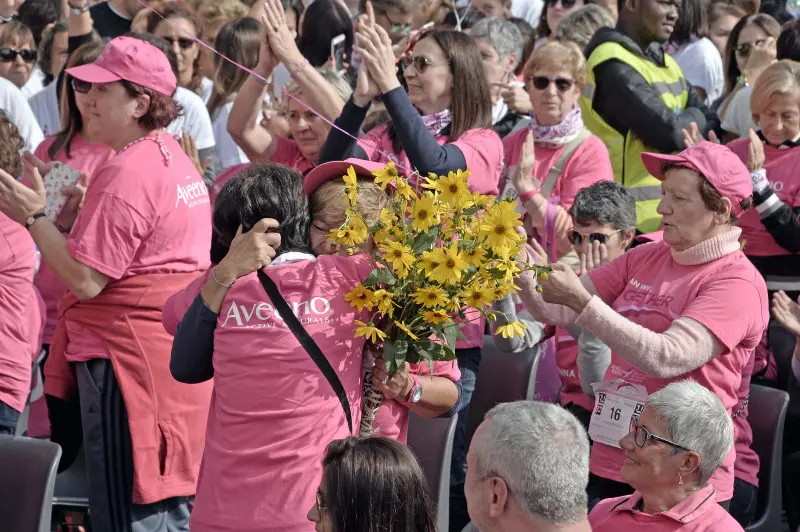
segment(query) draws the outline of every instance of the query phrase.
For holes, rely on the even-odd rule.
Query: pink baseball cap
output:
[[[68,69],[67,73],[80,80],[91,83],[108,83],[124,80],[137,84],[168,96],[172,96],[177,88],[177,79],[172,70],[168,59],[158,48],[144,41],[131,37],[122,36],[115,38],[107,43],[103,51],[93,63],[79,66]]]
[[[305,193],[310,197],[313,192],[323,184],[328,181],[336,179],[341,179],[346,174],[349,167],[352,166],[357,174],[364,174],[371,175],[373,171],[385,168],[386,164],[362,159],[351,158],[343,161],[332,161],[318,165],[314,168],[305,176],[303,185]]]
[[[741,206],[742,201],[752,196],[752,181],[748,169],[734,153],[726,146],[706,141],[701,141],[695,145],[675,155],[652,153],[642,153],[641,158],[648,172],[659,180],[663,180],[663,170],[665,163],[670,163],[693,170],[706,178],[722,197],[728,198],[732,204],[732,213],[738,218],[746,210]]]

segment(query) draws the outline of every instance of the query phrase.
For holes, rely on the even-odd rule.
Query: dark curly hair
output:
[[[22,172],[22,162],[20,153],[24,145],[24,141],[17,128],[5,111],[0,110],[0,144],[0,168],[11,176],[16,177],[20,176]]]
[[[140,95],[146,95],[150,97],[150,103],[148,111],[138,120],[138,125],[148,131],[153,131],[159,129],[164,128],[179,116],[181,109],[180,105],[170,96],[159,93],[153,90],[123,79],[120,83],[124,86],[130,97],[134,98]]]

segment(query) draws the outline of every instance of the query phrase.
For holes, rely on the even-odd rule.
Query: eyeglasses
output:
[[[664,438],[652,434],[644,427],[639,424],[637,418],[631,418],[630,427],[630,432],[634,434],[634,441],[638,447],[643,448],[647,441],[650,439],[673,446],[682,450],[691,452],[692,450],[688,448]]]
[[[71,80],[71,85],[73,89],[76,93],[85,94],[89,92],[92,87],[92,83],[81,80],[73,77]]]
[[[317,510],[321,513],[325,512],[328,510],[328,506],[324,503],[324,499],[321,491],[318,487],[318,489],[316,493],[316,500]]]
[[[767,39],[760,39],[750,43],[743,43],[739,44],[734,47],[734,51],[739,55],[743,57],[747,57],[753,48],[761,48],[766,43]]]
[[[610,237],[617,233],[621,232],[623,230],[618,230],[608,234],[602,233],[593,233],[586,235],[572,228],[567,234],[567,238],[571,244],[578,246],[582,244],[584,239],[587,238],[591,243],[596,241],[604,245]]]
[[[5,48],[0,48],[0,62],[13,62],[19,54],[25,63],[33,63],[37,61],[38,53],[36,49],[26,49],[18,50],[11,48],[3,47]]]
[[[400,59],[400,63],[404,71],[406,70],[413,64],[415,68],[419,74],[424,74],[429,67],[433,66],[437,66],[437,63],[432,62],[425,56],[416,56],[412,57],[406,56]]]
[[[163,37],[172,46],[177,42],[180,48],[184,50],[191,48],[195,44],[194,40],[187,38],[183,38]]]
[[[547,0],[548,7],[554,8],[558,3],[560,1],[564,9],[570,9],[576,4],[576,0]]]
[[[531,78],[532,85],[538,90],[546,90],[552,82],[555,84],[558,91],[563,93],[571,89],[574,84],[574,80],[562,78],[551,79],[545,76],[535,76]]]

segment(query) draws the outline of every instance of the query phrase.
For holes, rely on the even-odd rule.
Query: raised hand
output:
[[[516,170],[512,177],[512,182],[519,195],[527,193],[538,188],[533,179],[533,174],[535,163],[535,153],[533,133],[529,131],[523,144]]]
[[[800,336],[800,306],[789,298],[782,290],[773,294],[772,305],[772,312],[775,317],[784,327],[788,331],[797,336]]]

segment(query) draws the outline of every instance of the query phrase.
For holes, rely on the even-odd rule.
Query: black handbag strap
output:
[[[344,411],[350,433],[353,434],[353,427],[351,411],[349,401],[341,381],[328,360],[297,318],[285,300],[272,280],[263,270],[258,270],[258,277],[267,294],[288,327],[320,370],[336,394]]]

